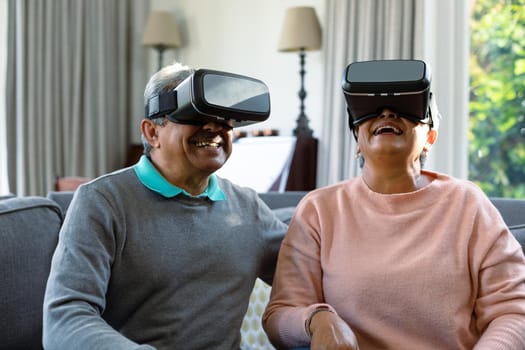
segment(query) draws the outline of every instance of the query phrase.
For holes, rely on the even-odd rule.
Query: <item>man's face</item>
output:
[[[164,126],[156,126],[158,146],[152,150],[152,157],[157,164],[166,166],[174,171],[183,172],[187,175],[198,174],[206,176],[220,169],[229,157],[232,150],[232,131],[231,124],[229,125],[210,122],[201,126],[197,125],[180,124],[167,121]]]

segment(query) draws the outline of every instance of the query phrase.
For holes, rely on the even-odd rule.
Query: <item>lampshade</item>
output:
[[[181,44],[180,36],[174,18],[171,13],[159,11],[157,11],[150,14],[144,30],[142,43],[146,46],[160,47],[179,47]]]
[[[285,16],[278,48],[279,51],[300,51],[301,49],[308,50],[320,50],[322,41],[321,28],[314,8],[301,6],[302,7],[291,7],[286,10]]]

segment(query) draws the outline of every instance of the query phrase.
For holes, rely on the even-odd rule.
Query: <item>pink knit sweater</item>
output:
[[[309,340],[304,328],[305,320],[316,304],[329,304],[348,323],[356,335],[361,350],[384,349],[488,349],[525,349],[525,260],[521,247],[508,230],[499,213],[479,188],[469,182],[426,171],[434,180],[424,188],[414,192],[401,194],[381,194],[371,191],[360,177],[311,192],[299,204],[281,248],[271,299],[263,318],[263,324],[272,342],[279,346],[288,347],[305,346]]]

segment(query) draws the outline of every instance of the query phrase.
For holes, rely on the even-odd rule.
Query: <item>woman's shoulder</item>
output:
[[[460,191],[471,194],[475,196],[484,196],[484,194],[480,187],[471,180],[458,178],[450,175],[438,172],[426,170],[423,170],[422,173],[430,177],[435,185],[454,190],[455,191]]]
[[[433,188],[430,192],[452,201],[452,200],[456,203],[462,203],[462,205],[467,205],[470,203],[477,207],[482,206],[490,206],[490,199],[480,187],[471,180],[454,177],[446,174],[436,172],[426,171],[425,173],[434,178],[431,184]]]

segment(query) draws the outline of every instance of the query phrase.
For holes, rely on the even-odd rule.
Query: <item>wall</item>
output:
[[[209,68],[234,72],[251,76],[263,80],[270,89],[272,110],[270,118],[266,122],[242,128],[246,130],[273,128],[278,129],[281,135],[291,135],[299,112],[299,103],[298,92],[300,88],[299,63],[299,53],[282,53],[277,50],[284,13],[287,8],[293,6],[314,6],[322,28],[324,28],[324,10],[325,0],[204,0],[152,0],[152,9],[172,12],[182,36],[183,46],[175,50],[166,51],[163,58],[164,65],[175,60],[196,68]],[[321,50],[306,53],[306,63],[305,88],[307,92],[305,103],[305,111],[310,121],[310,126],[314,131],[314,136],[319,137],[322,123],[322,100],[323,58]],[[150,63],[150,75],[157,69],[157,56],[152,52]]]

